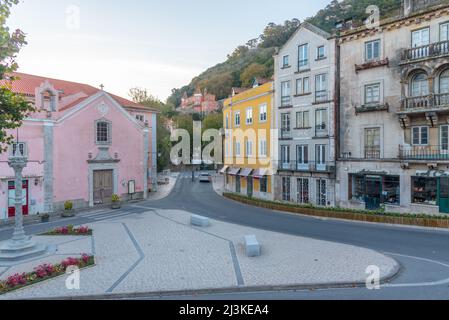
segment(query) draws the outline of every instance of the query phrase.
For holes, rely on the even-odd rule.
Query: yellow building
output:
[[[223,112],[225,132],[224,151],[225,165],[222,172],[225,176],[225,191],[245,195],[252,197],[270,200],[274,199],[273,195],[275,167],[274,158],[277,148],[274,144],[277,140],[274,136],[277,131],[273,130],[275,125],[273,109],[273,82],[262,79],[255,79],[253,88],[247,90],[237,94],[235,89],[231,98],[225,99]]]

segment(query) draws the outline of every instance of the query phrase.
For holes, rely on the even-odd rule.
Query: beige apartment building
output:
[[[340,63],[340,117],[337,125],[340,135],[338,149],[339,156],[336,186],[337,205],[348,208],[377,210],[382,208],[390,212],[421,213],[433,214],[449,213],[449,5],[447,1],[404,0],[401,16],[380,22],[380,27],[370,29],[366,27],[342,31],[338,38]]]

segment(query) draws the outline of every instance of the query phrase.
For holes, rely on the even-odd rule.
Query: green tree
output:
[[[171,144],[170,139],[170,131],[166,128],[166,123],[170,120],[174,107],[163,103],[157,98],[151,94],[150,94],[148,90],[139,88],[131,88],[129,94],[134,102],[141,104],[141,105],[155,109],[159,111],[157,115],[157,141],[158,163],[158,170],[159,172],[165,169],[169,165],[170,157]]]
[[[269,76],[270,72],[270,70],[264,65],[258,63],[254,63],[250,65],[241,73],[240,78],[243,87],[250,87],[252,84],[255,77],[265,77]]]
[[[33,109],[30,103],[21,95],[13,93],[11,89],[11,84],[15,79],[7,74],[17,70],[18,66],[15,60],[17,55],[20,50],[26,43],[24,33],[20,30],[11,31],[6,25],[6,21],[10,14],[11,7],[17,4],[19,0],[2,0],[0,4],[0,82],[5,83],[0,86],[0,152],[6,151],[7,145],[11,143],[13,136],[7,131],[20,127],[23,120]]]

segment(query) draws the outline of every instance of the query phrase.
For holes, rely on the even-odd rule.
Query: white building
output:
[[[336,41],[326,32],[308,23],[303,23],[284,46],[278,50],[275,56],[275,112],[279,133],[279,148],[278,175],[276,179],[275,195],[277,200],[322,206],[335,206],[335,173],[336,167],[335,132],[335,111],[336,107],[335,92],[336,61]]]

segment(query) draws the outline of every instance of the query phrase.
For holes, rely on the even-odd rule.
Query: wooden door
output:
[[[93,192],[94,204],[105,204],[110,203],[112,198],[113,192],[113,170],[100,170],[94,171],[93,178]]]

